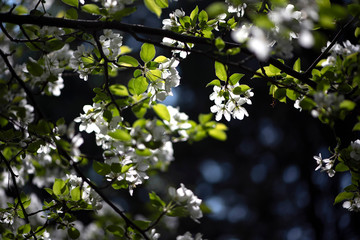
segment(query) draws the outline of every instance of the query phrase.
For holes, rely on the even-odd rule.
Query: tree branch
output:
[[[0,157],[5,164],[7,168],[10,173],[14,185],[15,191],[15,193],[18,199],[18,202],[24,215],[25,222],[28,224],[30,224],[29,217],[22,202],[22,201],[19,189],[17,185],[16,179],[16,175],[12,169],[10,165],[10,164],[2,153],[1,151],[0,153]],[[36,240],[37,238],[35,234],[31,228],[30,232],[31,236]]]

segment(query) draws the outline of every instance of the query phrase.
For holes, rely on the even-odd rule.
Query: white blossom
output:
[[[360,159],[360,139],[358,139],[354,142],[351,142],[351,147],[352,149],[350,153],[351,158],[356,159],[354,160],[359,161]]]
[[[187,189],[184,184],[180,184],[180,188],[176,189],[171,187],[169,189],[169,194],[173,199],[175,201],[179,204],[181,204],[185,205],[191,217],[194,221],[198,222],[198,219],[202,217],[203,215],[201,210],[200,207],[202,200],[200,199],[196,196],[194,194],[191,190]]]

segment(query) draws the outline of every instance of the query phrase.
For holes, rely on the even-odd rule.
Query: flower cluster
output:
[[[351,147],[352,149],[350,153],[351,158],[356,159],[354,160],[359,161],[360,159],[360,139],[358,139],[354,142],[351,142]]]
[[[180,82],[180,77],[178,72],[176,68],[180,62],[173,57],[171,59],[167,59],[161,63],[160,64],[158,68],[161,72],[161,77],[156,76],[152,76],[156,79],[150,82],[147,92],[151,94],[150,100],[153,101],[157,100],[161,101],[165,100],[167,96],[171,96],[173,95],[172,90],[172,88],[179,86]]]
[[[360,211],[360,197],[355,197],[354,199],[347,201],[344,202],[342,206],[344,207],[342,208],[348,209],[346,210],[358,212]]]
[[[76,48],[78,49],[74,51],[73,54],[72,58],[70,60],[70,67],[76,71],[77,72],[78,72],[80,78],[87,82],[88,78],[88,75],[97,67],[94,63],[94,58],[92,55],[92,48],[89,46],[85,47],[85,45],[81,45]]]
[[[327,172],[329,177],[333,177],[335,175],[335,171],[333,168],[335,161],[335,156],[333,156],[329,158],[323,159],[321,155],[321,153],[319,153],[319,156],[314,156],[313,158],[315,159],[318,166],[316,167],[315,171],[319,170]]]
[[[324,62],[321,63],[322,67],[330,66],[334,66],[336,62],[337,57],[340,56],[343,58],[354,53],[356,53],[360,52],[360,45],[354,45],[348,40],[344,42],[343,41],[342,45],[337,43],[329,50],[330,54]],[[326,51],[324,50],[327,49],[330,44],[330,42],[328,42],[326,47],[323,48],[322,51]]]
[[[227,121],[230,121],[231,116],[235,119],[242,120],[245,116],[249,116],[248,112],[242,105],[246,104],[252,105],[252,101],[249,99],[255,94],[249,89],[241,94],[234,94],[233,90],[240,85],[238,83],[234,85],[228,85],[224,87],[214,86],[213,89],[213,93],[209,96],[210,100],[214,101],[215,105],[213,105],[210,109],[212,113],[216,113],[215,117],[216,121],[220,121],[223,115]]]
[[[233,5],[235,4],[230,1],[232,0],[225,0],[226,4],[227,2],[228,8],[228,12],[230,13],[234,13],[238,16],[236,17],[243,17],[245,10],[247,6],[247,4],[245,3],[241,3],[237,5]]]
[[[186,141],[189,137],[189,136],[186,131],[187,129],[191,128],[191,125],[188,120],[189,119],[188,115],[182,112],[180,112],[178,108],[175,108],[171,106],[167,106],[170,116],[170,120],[168,121],[164,121],[165,125],[169,127],[170,131],[179,135],[179,138],[175,139],[178,141]]]
[[[165,19],[162,21],[163,27],[163,29],[170,30],[174,29],[173,28],[179,27],[182,25],[179,22],[179,18],[183,17],[185,16],[185,12],[183,10],[177,9],[175,11],[169,14],[169,19]]]
[[[102,198],[89,186],[87,182],[84,182],[81,178],[76,176],[76,175],[71,174],[67,174],[65,178],[69,180],[69,188],[70,192],[77,187],[80,187],[81,195],[81,199],[83,200],[88,204],[92,205],[93,209],[97,210],[101,209],[103,205],[102,200]]]
[[[289,4],[283,8],[276,8],[269,12],[268,16],[270,21],[274,24],[274,27],[269,30],[260,28],[251,24],[245,23],[232,32],[232,37],[236,42],[243,43],[247,42],[247,48],[255,54],[257,58],[264,61],[267,60],[272,50],[281,57],[286,58],[291,58],[293,48],[291,42],[292,39],[298,39],[298,43],[303,47],[309,48],[313,46],[314,40],[311,31],[313,27],[313,20],[310,15],[303,11],[295,11],[295,5]]]
[[[186,232],[184,235],[180,235],[176,237],[176,240],[202,240],[202,234],[198,233],[197,233],[194,238],[190,232]]]
[[[142,184],[144,180],[148,179],[147,170],[151,167],[165,169],[169,163],[173,160],[173,147],[166,133],[165,127],[157,124],[157,120],[149,121],[140,126],[140,124],[131,128],[126,128],[121,127],[122,117],[118,116],[114,116],[110,121],[106,121],[103,117],[104,107],[103,103],[96,103],[92,106],[86,104],[83,109],[85,113],[73,121],[80,123],[79,130],[84,131],[88,133],[95,132],[96,140],[97,145],[101,146],[104,151],[105,163],[110,166],[114,164],[120,164],[123,170],[119,172],[111,172],[105,176],[110,181],[120,181],[126,180],[131,195],[136,186]],[[123,134],[123,138],[118,138],[115,133]]]
[[[199,220],[203,215],[201,210],[200,207],[202,200],[195,196],[193,192],[185,187],[184,184],[180,184],[180,188],[176,189],[172,187],[169,188],[169,194],[172,198],[176,202],[181,205],[185,205],[191,217],[194,221],[199,222],[198,218]]]
[[[339,95],[339,96],[334,93],[328,93],[318,92],[314,94],[314,100],[317,105],[317,108],[312,110],[311,113],[314,118],[318,117],[321,113],[325,112],[329,116],[333,111],[337,111],[340,107],[340,103],[344,100],[344,96],[343,95]]]
[[[73,52],[67,43],[61,49],[52,52],[44,56],[37,61],[29,57],[29,61],[33,64],[37,64],[37,62],[43,62],[43,66],[41,72],[35,75],[31,72],[30,71],[29,66],[23,68],[23,74],[28,75],[32,73],[32,75],[28,77],[30,85],[34,87],[38,87],[45,90],[41,94],[47,93],[45,94],[56,96],[60,96],[61,91],[64,87],[64,81],[62,75],[68,64],[72,56]]]
[[[106,30],[104,30],[104,35],[99,36],[99,40],[102,46],[102,50],[108,59],[109,60],[114,60],[120,55],[121,51],[122,41],[122,37],[121,35],[117,33],[113,33],[113,31],[108,29]]]

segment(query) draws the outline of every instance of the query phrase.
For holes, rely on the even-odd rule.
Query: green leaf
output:
[[[286,88],[278,88],[274,93],[273,97],[281,101],[282,100],[285,98],[286,100]]]
[[[85,4],[85,5],[81,7],[82,11],[92,14],[97,15],[101,15],[100,9],[97,5],[93,4]]]
[[[128,83],[128,88],[131,94],[132,93],[134,95],[139,95],[143,93],[147,90],[148,86],[148,83],[146,78],[142,76],[136,78],[132,78]]]
[[[130,15],[137,10],[136,7],[127,7],[123,9],[115,12],[112,16],[114,19],[115,20],[116,20],[120,21],[122,18]]]
[[[77,8],[79,4],[79,1],[77,0],[62,0],[62,2],[70,6],[76,7]]]
[[[240,85],[238,86],[233,89],[233,93],[237,95],[240,95],[244,93],[248,90],[251,89],[248,85]]]
[[[217,37],[215,40],[215,45],[219,51],[223,50],[225,46],[225,42],[223,41],[221,37]]]
[[[109,88],[112,94],[119,96],[128,96],[129,94],[126,86],[119,84],[114,84],[109,87]]]
[[[168,121],[170,121],[170,114],[166,106],[162,104],[157,104],[152,106],[156,114],[162,119]]]
[[[298,72],[302,71],[301,70],[301,61],[299,57],[295,62],[293,66],[293,69]]]
[[[133,57],[128,55],[125,55],[121,56],[118,60],[118,64],[122,66],[129,67],[135,67],[139,66],[139,64],[137,60]]]
[[[30,224],[26,224],[21,226],[20,226],[17,231],[18,233],[24,235],[22,234],[26,234],[29,233],[31,231],[31,227]]]
[[[165,203],[155,192],[151,192],[150,194],[149,192],[149,198],[152,204],[153,205],[157,207],[165,207],[166,204]]]
[[[208,15],[206,11],[203,10],[199,13],[198,18],[198,19],[200,23],[203,22],[207,22],[208,20]]]
[[[340,107],[341,109],[345,109],[349,111],[351,111],[355,108],[356,104],[355,102],[349,100],[345,100],[340,103]]]
[[[142,59],[144,63],[146,63],[152,60],[155,56],[156,52],[155,48],[153,44],[145,43],[144,43],[141,48],[140,54],[140,58]]]
[[[112,224],[114,225],[110,225],[105,229],[107,230],[116,236],[121,237],[123,237],[125,232],[123,228],[119,225],[116,225]]]
[[[340,193],[336,196],[336,197],[334,201],[334,205],[340,202],[345,200],[352,199],[354,197],[354,193],[352,192],[342,192]]]
[[[74,201],[79,201],[81,198],[81,193],[80,186],[78,186],[76,187],[70,191],[71,199]]]
[[[199,9],[197,5],[194,10],[191,12],[190,17],[192,24],[193,25],[195,25],[197,20],[198,14]]]
[[[225,67],[222,63],[215,61],[215,73],[218,78],[223,81],[226,81],[227,79],[227,72]]]
[[[40,64],[36,63],[35,61],[29,60],[26,65],[27,69],[29,73],[35,76],[40,76],[42,75],[44,71]]]
[[[144,0],[144,2],[145,6],[149,9],[148,10],[156,14],[158,18],[159,17],[160,17],[162,12],[161,8],[156,4],[155,0]]]
[[[199,119],[199,123],[202,124],[204,124],[208,122],[212,119],[213,114],[211,113],[207,114],[199,114],[198,119]]]
[[[356,38],[360,36],[360,27],[357,27],[355,30],[354,34]]]
[[[337,172],[342,172],[349,171],[349,167],[344,164],[343,162],[340,162],[336,165],[335,170]]]
[[[169,0],[155,0],[155,3],[161,8],[167,8],[169,6],[168,1]]]
[[[221,84],[219,80],[218,79],[214,79],[216,80],[213,80],[209,83],[206,85],[206,87],[211,86],[217,86],[221,87]]]
[[[69,227],[67,231],[70,238],[72,239],[76,239],[80,237],[80,233],[79,230],[74,227]]]
[[[104,176],[110,173],[111,171],[110,166],[104,163],[97,161],[93,161],[93,168],[95,171],[97,173],[102,176]]]
[[[61,180],[63,179],[58,179],[56,178],[54,183],[53,185],[53,189],[52,189],[54,194],[57,196],[62,195],[65,191],[66,185],[65,181]]]
[[[281,71],[281,70],[274,66],[270,64],[269,67],[269,69],[273,74],[278,75]]]
[[[355,124],[352,130],[353,131],[360,131],[360,122],[359,122]]]
[[[116,130],[112,132],[108,132],[108,135],[115,139],[122,141],[130,141],[132,138],[130,134],[126,131],[121,129],[116,129]]]
[[[65,16],[65,18],[72,19],[76,19],[74,20],[78,19],[78,14],[76,9],[72,8],[71,8],[67,10]]]
[[[229,78],[229,83],[232,85],[234,85],[239,82],[239,80],[245,75],[243,74],[236,73],[232,74]]]
[[[286,96],[290,99],[294,101],[296,101],[298,99],[299,95],[299,93],[295,92],[296,91],[290,89],[286,89]]]
[[[213,137],[213,138],[221,141],[225,141],[227,138],[227,136],[225,132],[221,130],[217,129],[210,129],[208,132],[209,136]]]
[[[65,44],[65,42],[61,40],[57,39],[53,39],[48,41],[47,40],[46,47],[53,51],[61,49]]]
[[[311,99],[307,97],[305,97],[302,101],[301,99],[300,105],[302,109],[307,110],[312,110],[316,105],[316,103]]]

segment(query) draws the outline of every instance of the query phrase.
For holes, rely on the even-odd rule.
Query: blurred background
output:
[[[175,239],[176,234],[183,234],[187,231],[203,233],[205,239],[223,240],[262,239],[306,240],[319,239],[333,240],[337,239],[352,240],[360,239],[360,219],[359,214],[348,212],[340,204],[333,206],[335,196],[351,183],[351,175],[337,173],[333,178],[329,178],[326,173],[315,171],[316,163],[312,156],[321,153],[324,158],[330,156],[328,148],[335,146],[334,137],[331,130],[307,113],[294,108],[291,100],[286,104],[275,101],[269,96],[266,82],[261,79],[251,79],[247,76],[240,81],[253,88],[255,95],[252,99],[253,104],[246,107],[250,116],[241,121],[223,122],[229,126],[227,142],[220,142],[210,138],[192,144],[182,143],[174,144],[175,160],[170,166],[168,171],[152,177],[145,186],[136,189],[131,199],[127,191],[109,192],[112,199],[126,210],[137,213],[146,213],[148,208],[148,193],[154,190],[161,196],[166,194],[168,186],[178,187],[182,183],[196,194],[211,209],[211,213],[205,215],[199,224],[187,219],[177,221],[168,217],[163,223],[164,228],[158,228],[162,239]],[[196,121],[199,113],[209,113],[212,103],[209,99],[212,88],[205,88],[206,84],[214,78],[213,61],[197,55],[192,54],[181,63],[178,69],[182,77],[180,86],[174,90],[174,96],[167,99],[166,104],[177,106]],[[83,105],[91,104],[92,88],[102,85],[102,79],[94,77],[85,82],[70,74],[66,78],[62,96],[58,98],[47,98],[42,101],[42,108],[55,119],[64,116],[68,123],[82,112]],[[137,23],[153,27],[162,28],[161,21],[140,5],[136,14],[124,20],[130,23]],[[205,8],[213,1],[179,1],[173,3],[171,8],[163,13],[163,18],[167,18],[168,14],[176,8],[182,8],[188,15],[197,4],[201,10]],[[82,147],[83,152],[94,156],[102,154],[93,142],[94,136],[83,134],[86,143]],[[296,53],[303,58],[302,65],[305,69],[317,54],[299,48]],[[142,45],[126,35],[123,42],[132,48],[135,54]],[[125,72],[116,77],[118,82],[127,81],[131,72]],[[68,106],[69,112],[57,111],[55,106]],[[157,49],[158,53],[170,56],[169,52]],[[247,63],[256,70],[256,61]],[[89,171],[88,176],[96,178],[96,174]],[[232,73],[240,70],[229,68]],[[289,65],[293,64],[294,60],[289,60]]]

